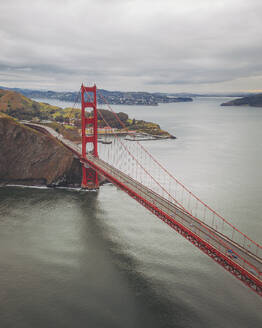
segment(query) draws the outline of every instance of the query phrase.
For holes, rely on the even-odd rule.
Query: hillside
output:
[[[28,120],[38,122],[48,120],[49,122],[43,123],[50,126],[70,140],[76,142],[80,142],[81,138],[79,129],[81,129],[80,110],[79,108],[62,108],[45,103],[34,101],[15,91],[3,90],[0,89],[0,111],[19,120]],[[119,120],[117,120],[114,114],[108,110],[100,109],[98,115],[98,127],[102,128],[109,124],[112,128],[121,129],[125,126],[127,130],[136,130],[139,132],[149,133],[155,135],[159,135],[167,137],[173,137],[167,132],[162,130],[158,124],[129,118],[128,115],[122,112],[117,113]],[[92,115],[92,113],[90,112],[85,115]]]
[[[9,183],[27,185],[69,186],[67,185],[79,186],[81,182],[81,165],[78,159],[75,159],[73,154],[57,140],[51,137],[42,134],[17,122],[6,114],[0,113],[0,183],[4,184]]]
[[[262,107],[262,94],[255,94],[257,95],[253,95],[237,99],[232,100],[221,104],[221,106],[242,106],[246,105],[254,107]]]
[[[51,117],[59,108],[59,107],[37,102],[32,100],[17,92],[13,91],[4,90],[0,89],[0,111],[5,113],[10,116],[14,117],[20,120],[31,120],[37,117],[41,119],[47,119]]]

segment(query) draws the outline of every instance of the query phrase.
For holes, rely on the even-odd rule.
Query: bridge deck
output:
[[[253,254],[246,251],[242,246],[237,244],[199,220],[199,221],[191,215],[166,199],[160,196],[153,191],[126,175],[120,171],[101,160],[90,155],[86,157],[98,166],[109,173],[145,199],[170,216],[193,232],[197,233],[200,237],[228,256],[230,256],[229,250],[233,250],[243,258],[250,263],[262,273],[262,260]],[[239,257],[233,260],[243,266],[242,259]],[[257,275],[256,272],[252,272],[252,273]]]
[[[107,177],[109,176],[118,181],[153,206],[158,209],[190,231],[198,236],[203,240],[221,253],[232,262],[235,263],[249,273],[249,277],[254,277],[256,281],[256,286],[259,286],[259,293],[261,296],[262,278],[262,259],[258,257],[254,254],[248,251],[241,246],[215,230],[180,207],[162,197],[147,187],[131,178],[127,175],[98,158],[96,158],[89,154],[87,154],[87,161],[91,166],[107,173]],[[64,138],[52,129],[48,127],[41,126],[37,124],[29,125],[36,128],[42,128],[59,140],[66,146],[72,150],[81,159],[81,148]],[[233,256],[231,250],[237,254],[237,256]]]

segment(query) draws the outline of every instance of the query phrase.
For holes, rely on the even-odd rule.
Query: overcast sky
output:
[[[60,90],[78,90],[81,83],[96,83],[100,89],[119,90],[178,92],[224,92],[254,90],[262,90],[262,0],[45,0],[0,0],[0,85],[26,88]]]

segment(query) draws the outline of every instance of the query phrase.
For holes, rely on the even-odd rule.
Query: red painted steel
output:
[[[138,194],[107,172],[102,169],[96,165],[88,159],[84,160],[87,161],[91,167],[121,189],[138,202],[179,233],[206,254],[219,264],[225,269],[249,287],[259,295],[262,296],[262,281],[257,278],[240,265],[228,257],[224,255],[221,251],[217,249],[206,241],[174,219],[164,212],[158,208],[153,204]]]
[[[123,148],[131,157],[135,162],[137,166],[141,168],[161,189],[166,192],[169,197],[178,205],[191,217],[207,230],[210,235],[214,236],[213,231],[207,225],[203,225],[202,221],[197,218],[197,217],[193,215],[179,202],[161,185],[155,179],[141,164],[133,155],[127,148],[119,138],[115,135],[116,138],[118,138],[120,143]],[[234,255],[235,253],[235,255],[243,260],[243,263],[247,264],[253,270],[257,272],[258,270],[249,263],[241,256],[233,250],[231,250]],[[221,238],[218,238],[218,236],[215,236],[215,239],[222,245],[226,246]],[[99,114],[106,124],[108,124],[104,118],[101,112],[98,110]],[[149,190],[154,193],[156,193],[151,189]],[[222,234],[222,236],[226,237],[226,236]]]
[[[92,153],[94,157],[98,157],[97,144],[97,103],[96,88],[96,84],[92,87],[87,87],[82,84],[81,89],[81,109],[82,143],[82,158],[86,160],[86,147],[87,143],[93,144],[93,148]],[[82,188],[95,189],[99,188],[99,184],[97,171],[93,170],[92,168],[88,167],[84,164],[82,164]],[[86,135],[86,128],[87,124],[91,126],[92,133],[91,137]],[[86,108],[91,108],[93,109],[92,113],[93,117],[86,117]],[[89,92],[94,96],[91,97],[91,101],[87,101],[87,99],[90,100]]]
[[[92,170],[102,175],[114,184],[127,193],[127,194],[149,210],[160,219],[171,227],[197,247],[225,269],[249,287],[259,295],[262,296],[262,281],[249,271],[245,269],[245,267],[238,263],[218,249],[198,235],[196,231],[192,231],[174,218],[167,214],[164,209],[162,210],[157,207],[153,202],[149,201],[122,182],[117,178],[94,163],[91,158],[81,156],[81,154],[62,141],[64,145],[79,157],[84,167],[88,166]],[[243,259],[243,265],[248,263],[250,267],[256,269],[252,265]],[[222,245],[223,247],[223,240],[218,239]],[[213,233],[208,230],[211,237]],[[181,217],[177,213],[177,217]],[[202,229],[198,229],[199,233]]]
[[[82,187],[87,188],[98,188],[98,174],[103,176],[117,186],[167,224],[229,272],[235,276],[259,295],[262,296],[262,282],[260,279],[260,272],[250,263],[242,257],[237,255],[243,261],[239,263],[222,250],[227,248],[227,244],[210,229],[207,225],[203,224],[200,220],[187,210],[150,174],[136,157],[128,150],[124,144],[120,141],[121,146],[125,152],[118,154],[111,154],[117,156],[118,160],[126,159],[126,153],[132,158],[137,168],[141,169],[163,190],[167,193],[169,197],[175,201],[186,213],[197,221],[200,226],[194,231],[184,225],[180,222],[184,213],[180,212],[176,213],[174,217],[169,215],[166,206],[157,205],[161,208],[156,207],[154,200],[143,198],[143,192],[140,194],[134,190],[139,189],[139,183],[126,175],[129,179],[127,184],[121,181],[121,177],[124,173],[116,169],[113,174],[114,176],[110,173],[110,169],[101,168],[91,156],[87,156],[86,151],[86,147],[87,143],[91,143],[94,147],[91,151],[93,158],[98,158],[97,137],[97,107],[96,86],[90,87],[86,87],[81,85],[81,96],[82,108],[81,112],[82,124],[82,154],[81,154],[64,142],[65,146],[76,154],[81,160],[83,172]],[[143,154],[148,154],[152,160],[156,162],[170,177],[183,186],[184,190],[188,192],[192,195],[190,191],[172,176],[158,162],[140,145],[144,152]],[[86,125],[92,126],[92,135],[86,136]],[[86,108],[92,108],[93,117],[86,117]],[[162,197],[153,190],[143,185],[150,193]],[[217,215],[217,214],[198,198],[193,195],[203,205]],[[206,233],[210,237],[207,242],[205,235],[201,233],[204,228]],[[137,183],[135,187],[130,186],[130,179]],[[212,240],[216,239],[217,243],[212,246]],[[227,222],[224,218],[220,217],[223,222]],[[238,231],[234,227],[233,232]],[[103,120],[104,119],[101,113],[100,114]],[[119,121],[119,117],[115,114]],[[255,276],[258,272],[258,277]],[[247,270],[246,268],[254,270]],[[107,126],[107,122],[104,120]]]
[[[207,209],[215,216],[222,221],[222,225],[226,224],[232,228],[232,240],[234,240],[234,232],[236,232],[243,237],[243,241],[242,246],[248,251],[252,251],[246,247],[250,247],[253,244],[256,250],[253,254],[259,257],[259,253],[262,254],[262,246],[260,245],[238,229],[222,216],[210,207],[192,192],[182,183],[172,175],[166,169],[157,159],[153,157],[151,153],[149,153],[147,149],[138,141],[135,141],[146,155],[147,154],[152,161],[165,173],[177,184],[181,186],[188,194],[189,202],[191,196],[204,207],[205,213]],[[125,124],[121,121],[117,114],[116,114],[101,93],[100,96],[104,101],[117,120],[122,126],[124,128],[126,128]],[[170,196],[169,192],[162,186],[157,183],[166,194]],[[180,207],[181,205],[188,213],[192,215],[189,208],[186,209],[180,201]],[[178,201],[171,196],[176,203],[179,203]],[[247,240],[250,243],[246,246],[245,244]],[[146,170],[141,166],[144,171]],[[222,233],[223,235],[223,230]]]

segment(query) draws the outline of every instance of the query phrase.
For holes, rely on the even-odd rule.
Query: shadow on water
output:
[[[186,310],[179,303],[175,304],[158,292],[154,282],[138,271],[135,260],[126,254],[121,245],[111,240],[109,232],[101,219],[105,214],[97,199],[98,194],[91,192],[78,192],[63,190],[45,190],[14,188],[0,188],[0,195],[0,238],[1,242],[0,253],[0,305],[1,309],[0,318],[1,327],[31,328],[36,326],[40,328],[49,327],[139,327],[187,327],[191,320],[199,321],[197,315]]]
[[[107,252],[107,256],[111,259],[113,265],[116,267],[121,279],[121,284],[126,284],[132,293],[135,300],[135,315],[138,321],[135,327],[203,327],[203,322],[196,312],[187,306],[185,302],[179,298],[175,301],[168,298],[168,291],[164,291],[165,287],[159,281],[155,281],[151,278],[147,277],[143,272],[139,271],[138,264],[136,260],[125,252],[125,246],[111,239],[110,232],[100,218],[106,214],[99,204],[96,194],[90,195],[81,195],[81,209],[84,217],[90,208],[95,211],[96,215],[91,217],[84,222],[85,226],[82,231],[86,232],[91,229],[92,235],[103,249]],[[119,286],[115,286],[116,290]]]
[[[213,293],[210,299],[203,296],[209,289],[208,282],[196,279],[200,285],[189,291],[191,283],[186,280],[176,289],[172,280],[165,280],[162,274],[166,269],[167,258],[161,270],[157,270],[158,263],[154,263],[159,253],[147,263],[147,267],[156,273],[152,276],[140,265],[145,259],[144,255],[133,256],[125,239],[115,238],[116,235],[126,236],[124,232],[131,227],[118,220],[114,220],[114,216],[131,211],[133,216],[133,203],[129,203],[129,198],[118,199],[119,195],[111,188],[101,190],[97,193],[65,190],[45,190],[14,188],[0,188],[0,327],[30,328],[89,327],[125,327],[129,328],[152,327],[182,327],[221,327],[230,322],[232,313],[236,316],[230,327],[246,327],[246,320],[255,328],[260,316],[244,318],[247,312],[239,313],[233,308],[240,305],[232,297],[233,307],[223,304],[226,292],[221,294],[218,301]],[[137,224],[135,232],[137,238],[143,238],[141,219],[130,222]],[[174,278],[180,269],[186,275],[187,266],[177,268],[176,262],[170,265]],[[216,313],[224,313],[226,319],[215,317],[217,321],[210,322]],[[113,212],[113,207],[120,202],[119,210]],[[210,303],[197,304],[202,298]],[[145,212],[134,210],[134,216]],[[157,243],[151,247],[159,248]],[[206,308],[200,312],[199,307]],[[144,247],[142,241],[139,247]],[[173,288],[169,290],[170,282]],[[115,224],[110,224],[113,219]]]

